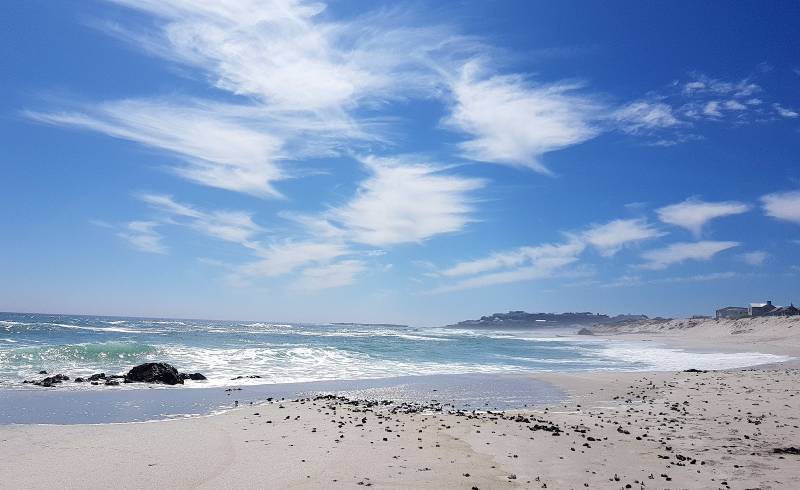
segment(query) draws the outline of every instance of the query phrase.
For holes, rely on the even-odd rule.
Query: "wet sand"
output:
[[[482,413],[437,411],[436,406],[348,402],[345,398],[272,402],[248,406],[217,416],[147,423],[66,426],[30,425],[7,426],[0,429],[0,486],[5,488],[58,487],[68,488],[149,487],[194,488],[278,488],[374,486],[380,488],[426,487],[431,488],[800,488],[800,455],[775,452],[800,446],[800,387],[797,369],[747,370],[701,373],[604,373],[550,376],[574,395],[568,403],[536,410]]]

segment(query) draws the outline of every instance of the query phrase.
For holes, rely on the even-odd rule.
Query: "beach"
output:
[[[18,424],[0,426],[0,458],[8,463],[0,467],[0,485],[4,488],[131,488],[154,487],[185,488],[339,488],[362,486],[389,488],[794,488],[800,487],[800,371],[794,359],[780,364],[703,372],[591,372],[524,374],[558,387],[565,395],[561,401],[504,411],[455,409],[442,400],[424,403],[374,399],[369,401],[326,395],[248,403],[218,415],[139,423],[50,425]],[[768,323],[767,331],[742,332],[742,324],[717,324],[721,344],[730,350],[781,352],[786,355],[797,354],[796,322]],[[674,345],[692,346],[693,328],[711,328],[705,325],[649,332],[655,327],[640,325],[604,331],[603,336],[634,336],[640,342],[662,342],[667,336]],[[708,349],[708,343],[702,342],[695,348]]]

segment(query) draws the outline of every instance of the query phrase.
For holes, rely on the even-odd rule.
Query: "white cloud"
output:
[[[749,210],[750,206],[744,203],[735,201],[705,202],[694,198],[690,198],[680,203],[666,206],[657,210],[658,217],[662,222],[685,228],[696,236],[700,236],[704,225],[710,221],[717,218],[744,213]]]
[[[720,102],[715,100],[713,101],[709,101],[704,105],[703,110],[704,115],[716,118],[722,117],[722,113],[720,111]]]
[[[90,219],[89,222],[92,225],[100,228],[113,229],[114,227],[115,226],[111,224],[104,220],[96,219]]]
[[[321,242],[308,240],[310,241],[284,241],[260,246],[255,250],[261,259],[237,268],[236,274],[242,278],[277,277],[290,273],[300,268],[313,264],[325,264],[337,258],[350,253],[346,245],[340,242]]]
[[[299,278],[292,283],[292,287],[296,289],[310,291],[346,286],[351,284],[355,281],[355,277],[365,270],[365,264],[357,260],[344,260],[342,261],[322,266],[306,268],[302,271]]]
[[[411,27],[399,26],[395,19],[413,20],[396,10],[364,13],[348,21],[338,21],[325,14],[325,3],[290,0],[259,0],[200,2],[185,0],[113,0],[130,8],[148,13],[157,19],[154,30],[133,30],[108,25],[107,30],[159,56],[203,71],[215,87],[234,94],[248,96],[282,111],[335,112],[351,108],[359,104],[393,99],[410,91],[430,88],[433,73],[426,65],[429,51],[439,49],[455,37],[448,29],[423,27],[416,23]]]
[[[683,84],[683,92],[685,95],[696,96],[699,94],[706,94],[721,95],[737,97],[749,97],[762,91],[761,87],[747,78],[735,82],[731,82],[712,78],[704,75],[696,75],[695,79]]]
[[[510,251],[494,253],[483,259],[461,262],[450,268],[442,271],[441,275],[447,277],[453,277],[478,274],[502,268],[511,268],[532,263],[534,268],[547,269],[555,264],[559,264],[563,262],[572,263],[585,248],[585,244],[578,240],[573,240],[562,244],[547,244],[536,246],[521,247]]]
[[[791,191],[780,193],[773,193],[761,197],[764,213],[768,216],[781,220],[789,221],[795,223],[800,224],[800,191]]]
[[[639,100],[626,105],[614,111],[612,117],[621,127],[623,131],[633,134],[637,134],[655,129],[668,128],[682,123],[676,118],[670,105],[662,102],[658,102],[643,100]]]
[[[599,104],[587,96],[576,94],[577,86],[568,84],[533,84],[520,75],[503,75],[485,76],[479,63],[472,61],[464,65],[459,75],[451,80],[451,90],[454,99],[450,114],[443,122],[446,127],[470,134],[474,138],[459,145],[464,157],[477,161],[527,167],[542,173],[550,173],[541,161],[543,154],[586,141],[598,135],[600,131],[591,122],[597,115]]]
[[[462,275],[491,270],[503,267],[517,266],[509,270],[481,274],[430,290],[429,293],[445,293],[467,289],[552,277],[565,267],[578,261],[578,257],[585,246],[579,242],[569,242],[561,245],[544,245],[537,247],[524,247],[514,252],[503,254],[496,254],[492,257],[471,262],[463,262],[443,272],[442,275],[453,276]]]
[[[739,258],[747,264],[754,266],[758,266],[762,265],[769,255],[763,251],[754,251],[746,253],[740,255]]]
[[[655,283],[673,283],[696,282],[702,282],[728,279],[738,276],[735,272],[728,271],[726,272],[718,272],[703,274],[692,275],[688,276],[670,277],[654,279],[648,282]]]
[[[437,276],[447,278],[474,276],[431,290],[437,293],[543,278],[565,273],[564,268],[577,262],[588,245],[598,249],[603,256],[610,257],[623,247],[632,243],[664,235],[640,218],[629,220],[615,220],[605,224],[591,226],[582,232],[568,235],[568,239],[563,243],[521,247],[508,251],[491,253],[488,257],[458,263],[447,269],[440,271]]]
[[[188,180],[204,185],[261,196],[278,195],[271,183],[286,177],[276,161],[281,158],[282,140],[256,129],[252,121],[230,114],[222,107],[211,107],[179,105],[167,100],[124,100],[100,104],[88,105],[78,112],[47,113],[27,112],[28,116],[40,122],[88,129],[165,151],[180,158],[184,163],[171,167],[175,173]]]
[[[685,276],[677,276],[651,279],[645,280],[640,276],[623,276],[609,283],[601,284],[603,288],[621,287],[640,286],[646,284],[661,284],[682,283],[703,282],[728,279],[738,276],[733,272],[717,272],[713,273]]]
[[[700,123],[711,123],[736,125],[762,123],[776,120],[780,117],[793,117],[794,111],[784,108],[778,103],[767,104],[772,98],[764,92],[761,86],[750,78],[734,81],[720,80],[696,73],[689,81],[675,81],[669,89],[649,93],[646,98],[623,105],[611,114],[618,129],[630,134],[645,136],[657,136],[657,140],[650,142],[656,146],[670,146],[680,143],[702,139]]]
[[[773,107],[779,116],[786,118],[796,118],[800,115],[797,111],[786,108],[777,103],[773,103]]]
[[[371,175],[359,185],[355,198],[342,206],[334,208],[323,216],[344,230],[348,239],[354,242],[376,246],[418,242],[440,234],[460,231],[470,220],[472,209],[470,192],[484,186],[484,180],[460,177],[445,173],[445,169],[432,164],[408,162],[409,158],[380,158],[368,157],[361,160]]]
[[[478,276],[463,280],[450,285],[432,289],[430,293],[444,293],[480,287],[546,278],[551,276],[555,270],[571,263],[578,259],[561,258],[561,259],[553,260],[541,265],[522,267],[514,270],[492,273]]]
[[[643,269],[656,270],[664,269],[672,265],[682,263],[686,261],[708,261],[716,254],[723,251],[740,245],[738,242],[728,241],[701,241],[699,242],[684,242],[674,243],[662,248],[649,251],[642,254],[646,262],[639,267]]]
[[[373,108],[414,95],[429,97],[441,83],[441,76],[432,57],[440,50],[442,60],[462,49],[468,49],[473,43],[443,27],[400,26],[398,20],[413,21],[398,11],[377,10],[348,21],[335,21],[324,14],[325,4],[286,0],[197,2],[185,0],[110,0],[145,14],[152,20],[101,25],[106,32],[126,40],[137,48],[192,69],[179,72],[205,80],[236,104],[169,96],[82,104],[72,111],[27,112],[27,116],[42,122],[93,130],[167,152],[179,158],[181,163],[169,166],[176,174],[195,183],[264,197],[280,197],[274,183],[296,175],[288,163],[305,158],[340,154],[356,145],[384,141],[384,123],[377,119],[356,118],[352,115],[360,108]]]
[[[602,225],[593,225],[582,234],[584,240],[588,243],[597,248],[603,256],[611,256],[618,252],[621,248],[628,244],[659,237],[665,234],[656,229],[644,219],[618,219]]]
[[[747,109],[747,106],[736,100],[731,99],[724,102],[723,105],[725,109],[736,111],[742,111]]]
[[[162,237],[155,229],[159,224],[158,222],[148,221],[132,221],[127,223],[123,231],[118,232],[118,236],[124,239],[133,247],[138,250],[149,253],[160,254],[167,254],[167,249],[161,242]]]
[[[193,229],[206,235],[250,247],[255,246],[252,242],[256,235],[263,232],[262,228],[252,221],[252,214],[241,211],[234,211],[218,210],[210,212],[203,212],[191,206],[176,202],[171,196],[155,194],[141,194],[137,196],[144,202],[173,218],[182,218],[173,222]]]

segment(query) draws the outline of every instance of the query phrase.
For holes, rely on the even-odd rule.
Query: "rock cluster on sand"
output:
[[[116,386],[120,384],[120,380],[125,383],[132,383],[139,382],[171,385],[184,384],[184,380],[188,379],[198,381],[207,379],[202,373],[181,373],[173,366],[167,363],[159,362],[157,363],[146,363],[135,366],[123,375],[107,375],[103,373],[93,374],[87,378],[77,377],[73,381],[77,383],[88,382],[93,385],[97,385]],[[71,378],[65,374],[57,374],[40,380],[25,380],[24,383],[45,387],[52,387]],[[40,374],[47,374],[47,371],[40,371]]]
[[[62,382],[71,379],[67,376],[62,374],[56,374],[56,375],[42,379],[43,380],[33,381],[25,380],[24,383],[34,384],[35,385],[45,387],[52,387],[53,385],[62,383]],[[43,373],[46,374],[46,370],[39,373]]]

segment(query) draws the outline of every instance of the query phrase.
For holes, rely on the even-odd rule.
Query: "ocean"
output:
[[[492,330],[483,329],[421,328],[385,325],[333,324],[304,324],[133,318],[63,315],[0,313],[0,387],[7,389],[43,389],[22,384],[25,379],[40,379],[39,371],[85,377],[94,373],[119,374],[142,362],[164,360],[184,372],[200,372],[209,379],[201,382],[187,381],[186,388],[293,383],[316,381],[377,379],[410,376],[479,373],[488,374],[602,370],[644,370],[717,369],[747,366],[779,360],[779,356],[756,353],[689,352],[641,342],[612,341],[574,334],[577,328],[566,329]],[[57,389],[107,389],[67,381]],[[145,385],[127,384],[120,389],[142,389]]]

